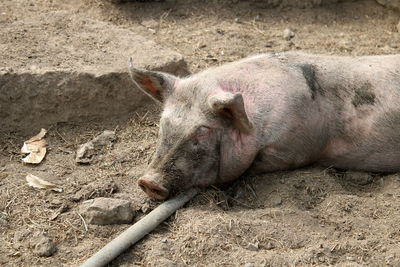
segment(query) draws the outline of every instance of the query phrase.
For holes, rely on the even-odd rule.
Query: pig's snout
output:
[[[139,187],[149,196],[156,199],[161,200],[162,200],[166,199],[169,195],[169,191],[164,186],[160,185],[152,179],[148,179],[145,174],[145,176],[139,179],[138,182]]]

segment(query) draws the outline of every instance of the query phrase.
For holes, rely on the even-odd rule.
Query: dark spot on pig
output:
[[[371,84],[369,83],[365,83],[364,85],[359,88],[357,88],[355,89],[355,93],[352,102],[353,106],[356,107],[363,105],[373,105],[375,102],[375,98],[376,98],[375,94],[371,91]]]
[[[316,78],[314,65],[308,64],[302,64],[298,66],[300,68],[308,86],[311,91],[311,96],[314,100],[317,93],[317,92],[323,93],[319,84]]]

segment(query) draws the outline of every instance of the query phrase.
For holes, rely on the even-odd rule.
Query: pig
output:
[[[130,64],[129,71],[133,82],[150,97],[163,105],[156,151],[145,173],[138,181],[139,186],[152,198],[163,200],[179,191],[192,186],[201,187],[230,182],[246,172],[259,173],[293,169],[314,163],[345,170],[377,172],[400,172],[400,55],[366,56],[359,57],[314,55],[296,52],[282,52],[257,55],[206,70],[184,78],[180,78],[166,73],[139,69]]]

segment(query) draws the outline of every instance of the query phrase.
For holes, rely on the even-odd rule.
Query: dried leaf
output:
[[[28,174],[26,177],[26,181],[27,181],[29,186],[36,188],[45,189],[49,189],[58,192],[62,192],[63,190],[63,189],[52,183],[46,181],[38,177],[31,174]]]
[[[21,148],[21,152],[28,155],[21,160],[25,162],[26,163],[28,163],[37,164],[41,162],[45,156],[47,151],[46,147],[48,144],[43,138],[47,132],[46,130],[42,128],[40,132],[40,133],[26,141],[24,143],[23,147]]]
[[[25,143],[30,143],[41,140],[43,139],[47,132],[43,127],[40,132],[40,133],[35,136],[30,138],[29,140],[25,141]]]

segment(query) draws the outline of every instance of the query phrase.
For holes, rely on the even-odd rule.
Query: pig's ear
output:
[[[158,102],[163,102],[166,96],[168,96],[172,92],[174,83],[178,78],[170,74],[159,72],[145,70],[134,67],[132,63],[132,57],[129,60],[129,73],[133,81],[139,89],[140,89],[152,98]]]
[[[249,120],[247,115],[245,109],[243,98],[241,93],[219,92],[218,94],[210,96],[208,100],[209,106],[217,113],[231,120],[235,128],[236,128],[242,132],[246,133],[250,133],[253,128],[252,124]]]

